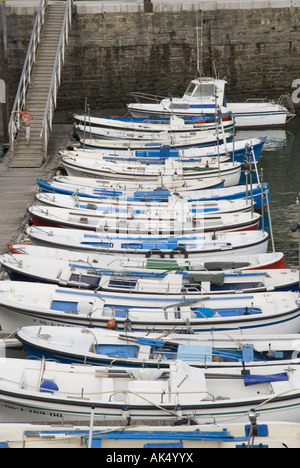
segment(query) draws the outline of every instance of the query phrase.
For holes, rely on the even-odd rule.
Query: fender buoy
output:
[[[146,258],[148,258],[152,257],[152,254],[157,254],[161,257],[159,258],[164,258],[164,253],[159,249],[153,249],[149,250],[146,254]]]
[[[112,330],[116,329],[116,322],[113,320],[109,320],[107,323],[107,328]]]
[[[170,258],[174,258],[174,256],[176,253],[183,254],[184,256],[184,258],[188,258],[188,254],[185,248],[183,247],[176,247],[173,249],[172,250],[170,254]]]

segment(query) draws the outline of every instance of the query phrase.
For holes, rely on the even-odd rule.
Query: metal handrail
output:
[[[130,93],[135,99],[137,103],[141,103],[143,101],[149,101],[157,103],[160,103],[161,100],[166,98],[166,96],[153,95],[153,94],[138,92],[130,92]]]
[[[30,82],[31,73],[36,59],[36,54],[40,38],[41,31],[44,24],[45,14],[48,4],[48,0],[40,0],[40,2],[35,21],[33,30],[24,64],[22,73],[12,111],[18,110],[22,110],[25,104],[26,99],[26,95]],[[16,113],[11,115],[8,128],[9,134],[9,140],[10,150],[13,151],[16,137],[20,126],[20,115]]]
[[[52,128],[52,123],[54,111],[56,107],[57,91],[60,84],[61,72],[62,67],[64,60],[65,51],[65,47],[68,43],[68,36],[69,30],[72,20],[73,0],[67,0],[65,14],[62,28],[58,47],[56,55],[50,87],[46,106],[44,114],[40,136],[43,140],[43,146],[44,162],[47,158],[47,149],[49,133],[51,132]]]

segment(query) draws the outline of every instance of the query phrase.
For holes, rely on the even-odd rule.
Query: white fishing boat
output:
[[[129,332],[123,332],[93,328],[48,326],[31,326],[18,329],[16,336],[25,348],[29,359],[45,359],[67,364],[81,364],[117,367],[135,367],[167,369],[172,361],[178,359],[183,360],[193,367],[198,367],[206,369],[218,369],[239,368],[245,372],[249,366],[254,367],[271,367],[279,365],[292,366],[298,366],[300,362],[300,339],[298,334],[276,335],[246,335],[238,333],[187,334],[168,332],[153,333]]]
[[[120,447],[127,449],[150,449],[160,451],[160,453],[151,452],[152,461],[165,460],[171,461],[193,459],[193,455],[188,452],[181,459],[179,452],[183,449],[189,450],[195,448],[204,449],[228,448],[232,449],[239,448],[300,448],[299,442],[300,424],[281,421],[268,421],[256,419],[260,416],[253,411],[248,411],[249,422],[239,423],[197,425],[193,420],[180,420],[174,425],[138,425],[130,426],[124,421],[122,425],[107,425],[91,427],[87,426],[62,425],[60,422],[56,425],[20,423],[2,423],[0,427],[0,447],[5,448],[46,448],[83,449],[98,448],[116,450],[115,454],[100,453],[104,456],[99,459],[108,460],[115,463],[126,457],[134,463],[138,464],[141,454],[120,454]],[[166,448],[172,451],[165,454]]]
[[[284,365],[270,368],[248,368],[250,374],[241,375],[241,369],[222,370],[220,374],[214,370],[207,370],[191,367],[182,361],[172,363],[169,370],[139,369],[113,369],[105,367],[61,364],[53,362],[11,359],[8,366],[7,360],[0,360],[0,412],[3,422],[71,422],[89,422],[92,418],[94,422],[119,420],[142,421],[140,420],[173,422],[183,418],[191,418],[202,423],[231,423],[234,415],[235,422],[244,423],[249,421],[249,407],[255,410],[267,420],[299,422],[300,383],[299,367],[288,369]]]
[[[168,188],[168,184],[161,180],[153,183],[139,184],[138,181],[124,181],[114,182],[107,179],[102,179],[79,177],[72,177],[59,175],[50,180],[37,179],[37,189],[44,192],[58,193],[91,198],[96,198],[103,199],[107,198],[119,200],[123,199],[127,201],[167,201],[171,195],[179,196],[188,201],[213,200],[219,200],[228,199],[232,200],[245,199],[251,204],[251,199],[257,208],[261,208],[262,204],[262,197],[269,197],[269,189],[267,183],[259,184],[252,184],[252,187],[243,185],[234,186],[223,188],[223,179],[218,178],[214,179],[190,180],[176,180],[181,185],[173,186]],[[213,184],[218,186],[213,188]]]
[[[166,158],[154,158],[153,169],[155,171],[155,166],[160,165],[160,166],[165,165],[167,169],[174,168],[181,170],[185,169],[186,170],[193,167],[197,164],[200,168],[215,167],[219,167],[219,164],[232,160],[229,154],[217,155],[219,154],[201,156],[190,159],[185,159],[169,157],[167,156],[170,151],[169,146],[166,150]],[[120,162],[123,164],[130,162],[130,167],[135,167],[136,163],[140,167],[142,162],[146,162],[148,166],[153,164],[150,159],[143,161],[143,158],[126,158],[122,156],[118,159],[116,156],[104,154],[95,150],[74,150],[62,150],[58,153],[64,157],[71,157],[89,160],[99,160],[109,162],[112,160],[116,162]]]
[[[113,198],[100,199],[98,198],[86,198],[75,194],[71,195],[57,193],[37,192],[35,198],[38,205],[50,206],[60,208],[67,208],[75,210],[92,210],[96,213],[113,212],[118,213],[139,214],[146,214],[155,209],[158,213],[173,210],[179,213],[188,213],[192,214],[197,213],[209,214],[245,212],[251,209],[250,200],[243,199],[231,200],[212,200],[190,201],[182,197],[177,194],[173,194],[164,201],[145,201],[135,200],[131,201],[124,199],[117,200]]]
[[[241,175],[241,163],[224,162],[219,165],[217,162],[207,165],[199,165],[196,163],[192,165],[183,164],[179,161],[167,160],[165,164],[147,165],[140,163],[123,164],[115,161],[107,161],[93,158],[89,159],[85,158],[64,157],[61,162],[66,171],[69,176],[78,176],[126,180],[133,180],[137,177],[141,182],[154,181],[160,184],[160,178],[165,176],[185,180],[202,179],[215,177],[224,179],[224,187],[238,185]]]
[[[25,230],[26,234],[34,243],[60,248],[68,248],[80,251],[140,257],[146,257],[156,256],[162,258],[173,258],[179,256],[186,258],[194,256],[204,258],[210,256],[219,255],[226,259],[234,254],[241,255],[249,255],[267,253],[269,234],[259,230],[224,233],[206,233],[202,235],[179,236],[142,236],[109,234],[93,232],[82,229],[72,229],[43,226],[43,227],[28,226]]]
[[[251,128],[274,127],[282,127],[296,115],[294,109],[290,109],[282,105],[282,102],[275,103],[274,101],[259,99],[250,100],[250,99],[243,103],[237,103],[233,102],[227,103],[227,105],[234,117],[236,128]],[[292,102],[291,99],[286,95],[286,100],[291,106]]]
[[[221,115],[229,113],[226,104],[225,90],[226,80],[218,80],[208,77],[202,77],[198,79],[192,80],[181,98],[171,96],[167,98],[158,98],[149,94],[133,93],[136,102],[127,104],[127,107],[131,115],[136,118],[140,118],[169,117],[173,115],[181,117],[196,117],[197,121],[208,116],[212,118],[218,115],[219,111]],[[141,102],[142,99],[147,102]]]
[[[158,261],[155,269],[155,262],[152,262],[153,269],[140,269],[135,267],[133,261],[131,267],[124,268],[123,272],[113,270],[113,260],[108,268],[100,268],[88,261],[73,262],[55,258],[47,258],[47,269],[45,269],[45,258],[26,254],[22,259],[19,254],[2,254],[0,258],[0,265],[7,273],[12,281],[32,281],[43,282],[77,288],[86,288],[116,292],[129,292],[133,294],[140,293],[148,295],[154,295],[164,293],[169,295],[182,293],[186,295],[205,294],[230,294],[234,291],[242,293],[292,290],[296,292],[299,288],[299,272],[295,269],[247,270],[229,270],[220,272],[197,270],[188,271],[174,268],[175,262],[172,270],[159,269],[160,264]]]
[[[8,352],[10,351],[14,351],[18,349],[20,349],[20,341],[16,338],[14,333],[4,333],[0,332],[0,358],[6,357]]]
[[[96,138],[97,137],[87,138],[79,138],[80,145],[84,148],[90,148],[100,150],[118,151],[121,150],[141,150],[154,149],[158,150],[163,146],[169,145],[171,149],[178,149],[194,147],[201,147],[214,146],[219,143],[224,144],[232,139],[232,136],[222,131],[218,130],[216,131],[204,131],[198,134],[191,134],[187,136],[174,135],[170,133],[163,134],[158,139],[155,135],[153,138],[145,139]]]
[[[205,105],[209,103],[211,108],[211,113],[216,112],[216,106],[222,106],[225,102],[225,90],[226,82],[223,80],[215,80],[212,78],[200,78],[191,81],[182,97],[178,98],[171,97],[162,99],[159,102],[154,96],[135,93],[136,102],[127,105],[129,111],[133,117],[140,118],[167,117],[174,114],[185,119],[197,118],[208,113],[208,110]],[[289,96],[282,96],[277,104],[272,101],[268,102],[261,100],[254,100],[248,99],[242,103],[226,103],[226,110],[231,111],[234,117],[236,128],[246,128],[283,126],[296,115]],[[288,108],[282,105],[285,99],[288,103]]]
[[[165,139],[167,136],[186,137],[205,134],[206,131],[221,131],[217,116],[212,122],[202,123],[193,122],[189,123],[175,115],[171,116],[168,122],[160,121],[142,122],[127,118],[107,118],[103,117],[97,118],[84,115],[74,114],[74,127],[82,137],[91,135],[102,138],[123,139],[132,140],[155,139],[159,140],[161,138]],[[230,113],[228,113],[225,121],[225,115],[222,124],[222,128],[224,132],[231,133],[233,129],[233,121]]]
[[[120,159],[124,159],[132,161],[139,160],[150,163],[157,161],[163,161],[169,158],[177,159],[183,161],[195,160],[198,158],[207,158],[221,156],[228,156],[238,162],[243,162],[247,155],[252,162],[258,162],[261,153],[266,141],[266,137],[258,137],[226,142],[222,144],[219,143],[211,146],[196,147],[177,149],[172,149],[167,145],[162,146],[157,150],[146,148],[142,150],[122,149],[115,150],[109,149],[97,149],[78,147],[74,147],[59,151],[60,156],[81,156],[88,155],[95,152],[99,157],[109,160]]]
[[[102,212],[91,209],[73,209],[39,205],[33,205],[27,208],[32,224],[36,226],[45,226],[64,227],[72,229],[81,229],[100,232],[125,234],[160,235],[185,235],[214,232],[234,232],[250,230],[257,230],[261,219],[261,215],[255,212],[217,213],[210,213],[198,212],[192,213],[185,211],[173,209],[158,210],[152,209],[139,213],[139,210],[131,210],[119,211],[108,209]]]
[[[149,297],[143,294],[117,293],[84,289],[74,289],[48,284],[5,280],[1,282],[0,299],[0,322],[3,332],[10,333],[21,327],[33,325],[51,325],[108,328],[118,327],[119,330],[148,331],[152,330],[161,331],[171,330],[200,333],[207,332],[231,331],[255,334],[275,334],[300,333],[300,307],[297,293],[291,291],[244,294],[204,295],[200,298],[198,294],[186,296],[182,294],[174,295],[159,294]]]
[[[64,175],[58,175],[49,180],[37,179],[37,189],[44,192],[55,192],[72,195],[78,195],[84,197],[104,199],[107,198],[120,199],[124,199],[136,201],[165,201],[174,194],[189,199],[196,199],[209,195],[205,190],[224,187],[224,178],[216,177],[202,179],[188,180],[178,179],[178,177],[163,177],[156,181],[142,182],[139,184],[137,180],[118,181],[118,180],[103,179],[88,177],[72,177]],[[246,191],[245,186],[225,191],[225,196],[231,194],[237,198],[250,196],[250,190]],[[254,188],[254,196],[259,192],[261,195],[261,188],[256,185]]]
[[[167,259],[158,257],[134,257],[120,256],[109,254],[97,254],[81,252],[66,249],[49,247],[34,244],[24,243],[9,243],[8,248],[10,253],[18,255],[32,256],[44,259],[62,260],[68,262],[79,264],[87,264],[91,269],[95,268],[104,272],[125,274],[129,271],[136,272],[136,276],[146,276],[152,273],[159,275],[169,271],[186,271],[190,272],[197,271],[224,271],[231,270],[236,271],[249,270],[285,269],[285,258],[283,252],[269,252],[264,254],[248,255],[232,255],[224,259],[220,256],[207,256],[204,258],[180,258],[176,257]],[[23,262],[24,258],[16,258],[17,263]]]

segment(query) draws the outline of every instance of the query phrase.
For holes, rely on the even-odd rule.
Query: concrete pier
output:
[[[50,138],[49,145],[49,159],[46,165],[38,169],[9,168],[9,159],[5,156],[0,165],[0,201],[1,205],[0,216],[0,253],[4,253],[7,249],[7,243],[17,241],[23,235],[23,228],[27,220],[27,207],[34,202],[36,189],[36,178],[46,178],[53,175],[60,160],[58,151],[65,148],[72,129],[71,125],[54,125],[53,131]]]

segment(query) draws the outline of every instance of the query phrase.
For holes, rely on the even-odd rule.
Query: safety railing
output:
[[[137,92],[131,92],[129,93],[133,96],[137,103],[142,103],[146,101],[148,102],[155,103],[160,103],[161,100],[166,98],[166,96],[152,95],[152,94]]]
[[[12,111],[21,110],[24,108],[26,100],[26,95],[30,82],[31,74],[36,60],[36,56],[41,33],[44,23],[45,15],[48,5],[48,0],[40,0],[40,2],[35,21],[33,30],[24,64],[22,73]],[[15,141],[20,125],[20,115],[16,113],[11,115],[9,123],[9,139],[10,151],[14,150]]]
[[[42,139],[42,143],[44,158],[45,161],[47,158],[47,150],[49,135],[52,130],[52,126],[53,116],[57,101],[57,93],[61,78],[61,72],[64,61],[65,51],[68,41],[69,30],[71,26],[72,18],[72,12],[74,3],[73,0],[67,0],[65,14],[62,28],[53,71],[47,102],[43,119],[40,136]]]

